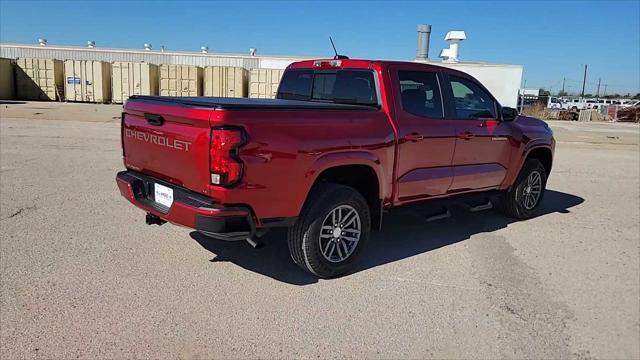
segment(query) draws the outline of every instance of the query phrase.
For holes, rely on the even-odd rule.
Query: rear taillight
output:
[[[243,171],[243,165],[239,157],[238,148],[245,143],[245,138],[243,130],[238,128],[215,128],[211,130],[210,151],[210,163],[211,181],[212,185],[229,186],[235,184],[241,179]]]
[[[121,144],[122,156],[125,157],[124,137],[125,123],[125,114],[123,111],[121,114]]]

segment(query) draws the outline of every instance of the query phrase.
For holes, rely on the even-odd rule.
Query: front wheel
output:
[[[351,187],[335,184],[321,184],[313,189],[295,225],[289,229],[288,240],[289,248],[292,258],[297,265],[321,278],[333,278],[343,275],[350,269],[367,242],[370,235],[371,224],[369,207],[366,201],[360,193]]]
[[[535,216],[537,210],[543,198],[546,187],[547,175],[545,168],[537,159],[527,159],[519,175],[511,189],[502,194],[500,201],[500,209],[507,215],[513,218],[520,219],[527,219]]]

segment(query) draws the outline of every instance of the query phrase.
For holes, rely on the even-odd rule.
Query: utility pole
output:
[[[599,77],[598,81],[597,92],[596,97],[599,97],[600,91],[601,80]]]
[[[607,92],[606,93],[607,87],[609,85],[605,84],[603,85],[604,87],[604,95],[602,96],[606,96]]]
[[[566,79],[567,78],[563,77],[562,90],[562,94],[566,93],[565,92],[565,83]]]
[[[585,64],[584,68],[583,85],[582,84],[581,98],[584,98],[585,87],[586,83],[587,69],[587,64]]]

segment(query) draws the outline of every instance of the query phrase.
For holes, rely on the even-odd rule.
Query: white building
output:
[[[0,44],[0,58],[49,58],[63,60],[95,60],[111,62],[119,61],[126,62],[145,62],[155,64],[182,64],[200,66],[230,66],[243,67],[247,69],[260,68],[283,69],[293,62],[310,59],[324,58],[328,56],[291,56],[261,55],[254,49],[248,49],[247,54],[211,53],[203,46],[200,51],[170,51],[154,48],[150,43],[139,49],[103,48],[91,41],[87,47],[49,45],[43,38],[39,44]],[[418,25],[418,48],[416,61],[448,67],[468,73],[484,84],[503,106],[516,107],[523,70],[522,65],[496,64],[478,62],[460,61],[458,55],[461,42],[467,38],[463,31],[450,31],[445,38],[451,46],[441,52],[442,61],[429,61],[428,56],[429,39],[431,29],[430,25]]]

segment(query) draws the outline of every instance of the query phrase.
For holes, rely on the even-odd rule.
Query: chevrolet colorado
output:
[[[547,178],[551,170],[555,140],[547,124],[537,119],[518,115],[514,109],[501,106],[484,86],[466,73],[432,65],[406,62],[339,59],[303,61],[291,64],[285,71],[275,99],[236,99],[224,98],[132,96],[124,106],[121,129],[124,170],[117,174],[116,181],[122,196],[146,212],[148,224],[174,223],[192,228],[210,237],[225,240],[248,240],[253,243],[271,227],[288,227],[289,253],[296,264],[319,277],[328,278],[343,275],[362,252],[372,229],[380,229],[384,210],[400,206],[468,194],[498,193],[498,207],[511,217],[523,220],[534,215],[543,199]]]

